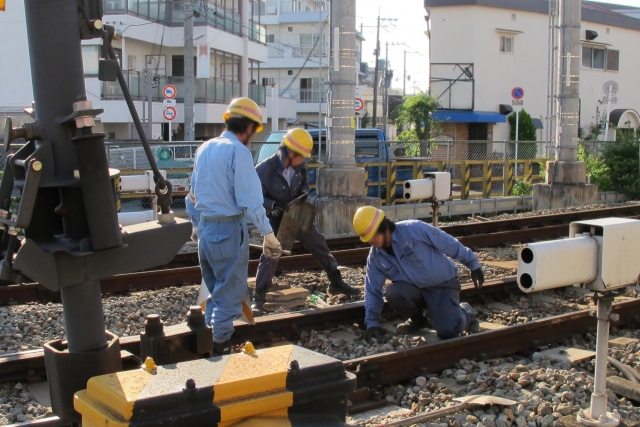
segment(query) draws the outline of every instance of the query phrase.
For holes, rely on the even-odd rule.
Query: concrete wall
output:
[[[548,36],[548,15],[540,13],[476,6],[430,7],[432,42],[431,62],[436,63],[473,63],[475,74],[475,110],[497,112],[500,104],[511,104],[511,89],[518,86],[525,89],[524,108],[535,118],[541,118],[545,123],[546,107]],[[640,110],[640,87],[637,83],[637,71],[640,67],[640,59],[635,47],[640,41],[640,32],[632,30],[582,21],[581,40],[585,40],[585,30],[596,30],[599,35],[595,42],[606,43],[608,48],[620,51],[620,72],[585,69],[581,69],[581,127],[585,127],[594,121],[597,101],[603,97],[602,86],[607,80],[615,80],[621,88],[615,108],[633,109]],[[508,140],[509,130],[508,122],[495,125],[493,136],[497,140]],[[513,53],[500,53],[500,36],[514,37]]]

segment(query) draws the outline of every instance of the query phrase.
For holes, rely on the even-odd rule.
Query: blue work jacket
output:
[[[457,276],[457,267],[447,257],[453,258],[472,270],[479,269],[479,264],[476,256],[472,251],[461,244],[458,240],[437,228],[423,222],[415,220],[396,222],[396,228],[392,235],[392,246],[395,256],[390,254],[384,249],[371,248],[367,261],[367,266],[365,282],[365,303],[366,315],[365,320],[367,327],[378,326],[381,316],[381,312],[384,304],[383,293],[384,283],[388,279],[394,282],[405,282],[410,283],[420,288],[435,287],[451,280]]]
[[[272,229],[263,206],[263,199],[260,181],[253,166],[253,158],[249,149],[240,142],[232,132],[226,131],[219,137],[208,141],[201,145],[196,152],[191,184],[196,201],[194,209],[203,216],[234,216],[242,214],[246,215],[259,230],[262,235],[271,233]]]
[[[272,209],[276,201],[283,203],[289,203],[299,196],[304,192],[308,193],[310,189],[308,184],[306,164],[304,163],[293,169],[295,172],[289,184],[283,175],[284,169],[284,163],[286,156],[286,151],[281,147],[276,153],[257,165],[256,169],[262,185],[262,192],[264,200],[264,207],[268,210]]]

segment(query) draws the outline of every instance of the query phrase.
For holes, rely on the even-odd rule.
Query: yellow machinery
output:
[[[88,381],[87,389],[75,393],[74,407],[82,416],[82,427],[98,427],[156,426],[162,425],[200,427],[231,426],[343,426],[347,411],[347,395],[356,388],[355,374],[347,373],[339,360],[296,346],[288,345],[256,351],[248,342],[243,352],[228,356],[208,358],[158,367],[149,357],[140,369],[93,377]]]

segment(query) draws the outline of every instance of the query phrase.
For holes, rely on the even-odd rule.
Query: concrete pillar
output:
[[[581,44],[580,40],[581,22],[581,0],[563,0],[562,15],[562,73],[560,103],[560,134],[556,148],[556,161],[548,162],[547,166],[546,183],[534,185],[533,192],[533,209],[537,210],[561,208],[595,203],[597,198],[597,186],[586,183],[586,164],[577,161],[579,112],[579,87],[581,60]]]
[[[329,107],[330,127],[330,139],[328,146],[328,167],[319,169],[317,186],[318,226],[322,233],[329,236],[347,234],[353,234],[352,219],[355,212],[359,207],[366,205],[380,206],[380,199],[365,197],[365,169],[355,167],[355,126],[353,126],[355,115],[354,105],[356,81],[356,0],[334,0],[331,4],[331,26],[333,31],[332,50],[332,62],[330,72],[331,98]]]
[[[243,53],[240,59],[240,77],[241,97],[249,97],[249,30],[250,32],[249,23],[249,0],[241,0],[240,9],[242,33],[243,49]]]

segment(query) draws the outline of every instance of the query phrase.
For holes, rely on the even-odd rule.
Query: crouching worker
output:
[[[291,130],[284,136],[283,141],[276,153],[256,166],[257,172],[261,182],[265,208],[272,228],[277,235],[284,214],[291,202],[300,197],[305,198],[310,189],[307,178],[306,159],[310,157],[313,149],[313,141],[311,136],[306,130],[297,128]],[[328,293],[332,295],[339,294],[358,295],[360,290],[351,286],[343,281],[337,262],[330,252],[324,236],[313,226],[308,232],[299,232],[296,237],[311,254],[321,267],[327,274],[329,281]],[[262,314],[267,292],[272,283],[278,264],[278,259],[270,258],[263,255],[260,259],[256,277],[256,286],[253,295],[252,310],[254,315],[258,316]]]
[[[457,337],[464,331],[477,332],[480,327],[469,304],[460,302],[459,294],[461,287],[457,275],[457,268],[446,256],[456,259],[471,270],[471,276],[476,287],[480,289],[485,279],[475,254],[453,237],[438,229],[421,221],[411,220],[395,223],[386,218],[383,211],[370,206],[359,208],[353,219],[354,228],[361,240],[372,245],[367,261],[364,298],[366,312],[365,321],[367,329],[363,339],[368,341],[373,337],[380,340],[386,332],[379,327],[384,302],[382,293],[387,278],[393,283],[383,293],[391,307],[407,321],[397,326],[397,333],[407,334],[429,326],[435,329],[439,338],[446,339]],[[426,309],[431,321],[430,326],[425,311]]]

